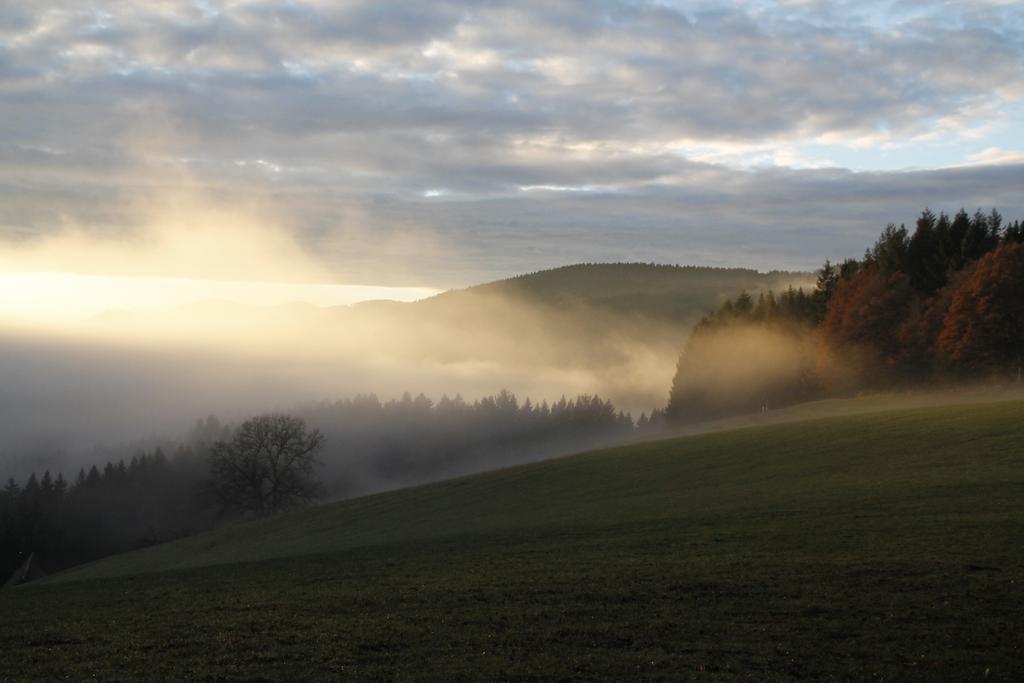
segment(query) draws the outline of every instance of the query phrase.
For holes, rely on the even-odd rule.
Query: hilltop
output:
[[[584,308],[690,324],[718,306],[723,300],[742,291],[755,292],[769,289],[782,290],[788,287],[813,286],[813,277],[807,273],[776,271],[764,273],[750,269],[635,263],[582,263],[529,273],[464,289],[451,290],[410,305],[427,308],[464,301],[468,297],[513,299],[557,308],[562,310]]]

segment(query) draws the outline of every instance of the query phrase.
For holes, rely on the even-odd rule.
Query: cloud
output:
[[[695,211],[729,235],[780,214],[769,189],[802,196],[821,233],[811,244],[847,244],[847,226],[828,205],[836,182],[849,183],[849,212],[873,224],[872,202],[904,216],[925,194],[967,204],[1010,197],[1004,186],[951,188],[927,174],[884,178],[835,174],[785,175],[784,169],[833,165],[827,150],[808,156],[798,146],[805,141],[864,152],[962,141],[961,162],[995,145],[988,137],[1019,125],[1004,113],[1024,100],[1024,12],[1016,4],[912,2],[880,3],[754,2],[727,6],[704,3],[557,0],[498,3],[452,0],[434,3],[284,0],[105,2],[0,3],[0,107],[7,143],[0,146],[0,230],[19,239],[65,230],[69,221],[89,231],[130,232],[131,200],[145,179],[182,173],[208,192],[215,210],[231,211],[231,201],[251,207],[257,197],[276,206],[275,222],[305,249],[340,242],[322,237],[357,213],[359,233],[342,251],[384,243],[428,242],[434,255],[462,239],[458,273],[505,273],[535,252],[486,254],[503,226],[526,226],[531,244],[549,243],[547,255],[625,258],[643,246],[614,249],[629,240],[661,244],[673,224],[686,246],[668,251],[670,259],[718,251],[720,236],[688,216]],[[585,234],[594,254],[562,247],[564,234]],[[448,264],[424,259],[411,271],[438,273]],[[580,193],[521,192],[535,188],[588,188]],[[913,187],[899,203],[888,187]],[[1002,168],[997,182],[1018,180],[1012,169]],[[933,193],[918,192],[919,183],[934,180]],[[709,206],[725,199],[748,206]]]
[[[997,147],[990,147],[968,157],[969,161],[974,165],[1007,164],[1013,164],[1015,165],[1024,164],[1024,152],[1001,149]]]

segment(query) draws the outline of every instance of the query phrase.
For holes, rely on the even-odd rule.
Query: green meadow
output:
[[[96,562],[0,594],[0,678],[395,679],[663,678],[1023,679],[1024,660],[1024,400],[1006,400],[818,418],[646,442],[331,504],[266,520],[237,523],[201,535]]]

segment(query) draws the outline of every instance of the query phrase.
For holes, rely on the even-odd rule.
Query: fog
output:
[[[458,302],[436,301],[410,305],[377,303],[351,307],[325,308],[303,305],[251,307],[219,302],[197,304],[158,314],[108,313],[80,323],[43,328],[7,328],[0,337],[0,428],[5,474],[24,475],[23,458],[28,455],[92,455],[95,445],[179,435],[195,419],[211,413],[232,421],[263,410],[290,410],[302,403],[343,398],[372,391],[383,398],[397,397],[406,391],[438,397],[444,394],[472,399],[505,388],[537,400],[597,392],[629,410],[648,410],[663,404],[683,329],[665,323],[642,329],[608,315],[546,311],[501,298],[468,296]]]
[[[723,271],[712,276],[688,275],[694,293],[661,294],[665,303],[651,308],[647,281],[621,291],[612,276],[599,279],[610,288],[605,302],[494,285],[434,295],[432,284],[409,279],[410,260],[431,258],[429,234],[405,240],[395,231],[376,248],[375,258],[392,254],[393,269],[381,270],[373,282],[347,280],[325,256],[296,240],[286,218],[277,212],[272,198],[242,201],[141,163],[134,193],[111,209],[130,230],[68,222],[38,237],[0,240],[0,443],[0,475],[20,477],[45,465],[68,472],[112,449],[180,437],[196,419],[212,413],[229,422],[266,410],[289,411],[303,404],[374,393],[384,400],[410,393],[473,399],[506,389],[535,402],[595,393],[634,415],[664,406],[677,357],[692,323],[742,288],[807,284],[803,275]],[[350,212],[319,237],[322,243],[365,245],[367,236],[357,212]],[[382,300],[332,306],[370,297],[422,299],[414,303]]]
[[[437,398],[459,394],[468,401],[506,389],[537,402],[594,393],[635,415],[665,406],[676,360],[693,322],[734,290],[715,281],[680,313],[657,316],[631,300],[615,309],[565,297],[550,300],[506,286],[491,286],[451,292],[414,303],[378,301],[331,307],[302,304],[259,306],[209,300],[157,312],[110,311],[81,320],[15,321],[0,329],[0,447],[5,475],[23,476],[40,455],[54,467],[65,457],[72,467],[84,459],[95,459],[97,443],[108,447],[180,436],[195,419],[212,413],[229,422],[266,410],[289,411],[302,404],[373,393],[386,400],[408,392]],[[779,283],[799,277],[779,275]],[[717,275],[728,284],[733,275]]]
[[[679,421],[692,421],[727,415],[758,412],[816,397],[817,383],[814,374],[818,344],[816,333],[808,326],[799,324],[769,325],[747,322],[735,322],[726,326],[701,330],[692,337],[679,361],[672,397],[672,414]]]

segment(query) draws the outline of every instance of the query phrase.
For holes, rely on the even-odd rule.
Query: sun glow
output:
[[[0,320],[17,323],[56,324],[82,321],[108,311],[151,313],[208,301],[227,302],[251,306],[276,306],[294,303],[303,303],[322,307],[346,305],[374,299],[412,301],[435,295],[439,291],[429,288],[339,284],[196,279],[192,278],[109,276],[53,272],[0,273]]]

